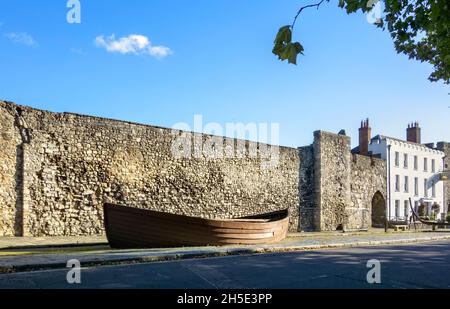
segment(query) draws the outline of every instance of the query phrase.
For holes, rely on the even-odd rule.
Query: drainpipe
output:
[[[387,163],[388,175],[387,188],[387,192],[388,198],[387,196],[388,211],[386,211],[385,218],[385,231],[387,234],[388,230],[388,222],[391,215],[391,167],[390,169],[391,161],[391,145],[388,145],[388,158]]]
[[[449,212],[449,211],[446,198],[446,185],[444,181],[443,180],[443,185],[442,183],[443,189],[443,209],[445,213],[445,217],[444,220],[445,220],[447,215]],[[442,171],[444,172],[446,169],[445,160],[446,162],[447,156],[444,156],[442,160],[443,160],[442,165]]]

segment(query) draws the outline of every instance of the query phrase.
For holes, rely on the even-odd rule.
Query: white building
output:
[[[388,220],[397,221],[401,221],[409,219],[412,214],[410,210],[409,199],[411,198],[416,211],[420,205],[426,205],[426,215],[431,215],[433,205],[439,205],[439,209],[437,219],[445,218],[444,195],[444,183],[440,179],[440,174],[444,169],[444,161],[445,153],[438,150],[433,149],[431,145],[424,145],[420,143],[420,137],[421,131],[418,122],[409,126],[407,131],[408,141],[398,139],[380,135],[376,136],[370,140],[368,147],[368,153],[373,155],[378,156],[387,161],[387,191],[386,212]]]

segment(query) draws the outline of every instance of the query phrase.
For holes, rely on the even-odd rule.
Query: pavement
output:
[[[69,284],[67,280],[69,268],[7,274],[0,274],[0,289],[10,289],[19,288],[46,289],[90,289],[94,288],[109,289],[145,288],[150,289],[293,289],[305,288],[370,289],[450,288],[450,240],[443,241],[383,246],[370,246],[294,252],[284,252],[213,258],[181,260],[151,263],[118,265],[95,267],[83,267],[80,272],[80,284]],[[368,278],[377,278],[377,283],[368,283]],[[378,261],[377,269],[373,268],[373,259]],[[405,300],[397,299],[397,303],[401,303]],[[370,276],[375,269],[375,277]]]
[[[103,238],[77,238],[76,242],[62,239],[9,239],[9,243],[4,239],[0,239],[4,246],[0,251],[0,273],[26,272],[31,271],[65,268],[69,260],[75,259],[79,261],[83,267],[88,267],[123,264],[131,264],[213,257],[250,255],[265,253],[280,253],[338,248],[348,248],[370,246],[382,246],[450,240],[450,232],[446,231],[439,232],[424,232],[386,233],[375,232],[346,234],[340,233],[304,233],[292,234],[285,240],[275,244],[248,246],[202,247],[171,248],[130,250],[111,250]]]

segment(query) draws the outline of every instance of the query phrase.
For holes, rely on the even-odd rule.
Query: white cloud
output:
[[[153,45],[147,37],[142,35],[133,34],[122,38],[116,39],[114,34],[105,38],[104,35],[96,37],[95,42],[96,46],[104,48],[109,52],[114,53],[129,54],[133,54],[137,55],[146,54],[158,58],[163,58],[172,54],[173,53],[170,48],[163,46],[159,46]]]
[[[7,33],[5,36],[15,43],[23,44],[29,46],[35,46],[38,44],[37,43],[32,36],[26,33],[22,32],[18,33]]]

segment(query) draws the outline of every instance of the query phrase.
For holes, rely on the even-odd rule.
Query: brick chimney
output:
[[[359,153],[362,155],[368,155],[369,153],[368,146],[369,148],[369,143],[371,139],[371,128],[369,125],[369,119],[367,119],[361,122],[361,126],[359,130]]]
[[[418,122],[413,122],[415,123],[408,124],[407,133],[407,141],[416,143],[421,144],[421,129]]]

